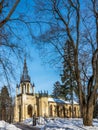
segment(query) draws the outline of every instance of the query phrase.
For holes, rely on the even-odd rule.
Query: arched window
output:
[[[53,114],[52,106],[51,104],[49,108],[50,114],[51,117]]]
[[[71,113],[71,106],[69,106],[69,110]]]
[[[59,110],[59,106],[57,106],[57,114],[58,118],[60,115],[59,111],[60,112]]]
[[[54,104],[54,113],[56,117],[57,114],[57,108]]]
[[[76,107],[74,107],[74,115],[76,118]]]
[[[29,83],[27,86],[27,93],[29,93]]]
[[[71,117],[71,110],[72,112],[71,106],[69,106],[69,117]]]
[[[63,105],[63,117],[65,117],[65,107]]]
[[[33,109],[31,105],[29,105],[28,108],[28,114],[31,118],[32,116],[32,111]]]

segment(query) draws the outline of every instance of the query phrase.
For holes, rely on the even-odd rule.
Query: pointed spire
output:
[[[28,71],[26,61],[26,57],[24,60],[24,64],[22,78],[21,76],[20,82],[30,82],[30,78],[28,74]]]

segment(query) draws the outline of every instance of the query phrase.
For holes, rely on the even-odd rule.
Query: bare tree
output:
[[[0,2],[0,70],[1,78],[2,80],[0,81],[7,82],[3,79],[5,78],[6,79],[8,84],[10,84],[10,81],[8,80],[12,79],[9,77],[11,76],[15,78],[15,76],[13,72],[14,68],[14,66],[15,66],[13,61],[12,59],[16,57],[19,57],[18,53],[21,52],[21,48],[20,47],[15,41],[13,43],[11,40],[13,36],[12,35],[13,31],[12,33],[11,27],[10,29],[8,23],[9,22],[12,15],[15,11],[16,7],[17,7],[19,2],[20,2],[20,0],[12,1],[12,4],[10,1],[2,0]]]
[[[16,65],[20,63],[21,59],[25,54],[27,50],[25,46],[28,45],[25,42],[25,36],[23,35],[28,35],[24,32],[27,32],[27,26],[25,22],[24,17],[27,18],[27,15],[26,15],[24,10],[23,15],[22,17],[21,13],[20,13],[22,8],[21,7],[21,1],[19,0],[14,0],[10,1],[6,0],[1,0],[0,3],[0,76],[1,80],[0,82],[4,82],[8,84],[7,86],[10,86],[11,78],[12,76],[15,80],[16,79],[15,75],[16,71]],[[18,12],[17,8],[19,8],[19,10],[20,12]],[[22,5],[24,8],[25,3]]]
[[[3,25],[4,27],[4,23],[5,24],[9,21],[11,16],[14,12],[16,8],[20,1],[21,0],[16,0],[14,4],[14,6],[13,4],[10,10],[8,10],[6,17],[4,13],[4,19],[2,20],[0,20],[0,29]],[[0,15],[2,16],[3,9],[7,6],[8,6],[8,2],[3,0],[1,0],[0,5]]]
[[[59,58],[62,62],[63,53],[62,50],[67,40],[69,40],[70,44],[73,48],[74,52],[74,73],[76,78],[79,96],[79,99],[81,112],[83,119],[83,124],[88,126],[92,125],[94,106],[96,101],[95,100],[96,91],[98,86],[98,61],[97,57],[98,53],[98,1],[96,0],[89,0],[81,2],[80,0],[65,0],[67,1],[61,0],[55,0],[37,1],[35,0],[35,10],[37,11],[36,15],[37,15],[36,19],[38,20],[40,27],[41,34],[40,32],[39,37],[39,38],[42,43],[45,43],[45,46],[47,46],[47,49],[51,44],[54,48],[55,52],[59,54]],[[66,60],[66,62],[71,66],[69,67],[73,67],[70,60]],[[88,62],[89,61],[90,63],[88,67],[86,61]],[[83,56],[83,54],[87,54],[87,56]],[[84,82],[82,79],[84,79],[83,75],[85,78]],[[84,90],[85,87],[85,92]]]

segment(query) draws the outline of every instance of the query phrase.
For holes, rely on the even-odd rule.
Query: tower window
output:
[[[27,86],[27,93],[29,93],[29,83]]]

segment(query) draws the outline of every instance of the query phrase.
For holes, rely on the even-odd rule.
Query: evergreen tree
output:
[[[52,96],[55,98],[63,98],[61,99],[67,100],[68,98],[68,93],[69,91],[67,87],[65,88],[64,84],[63,86],[59,81],[56,81],[54,85],[53,90]]]
[[[60,92],[61,86],[59,81],[56,81],[54,85],[53,90],[52,96],[55,98],[58,98],[60,96]]]
[[[1,104],[0,103],[1,107],[0,105],[1,113],[0,118],[3,120],[10,122],[11,122],[11,112],[12,114],[11,108],[12,104],[11,106],[12,101],[10,95],[9,97],[9,93],[8,90],[6,86],[4,86],[1,90],[0,100]]]
[[[62,83],[61,84],[58,80],[54,85],[53,92],[53,97],[58,98],[62,98],[66,100],[70,100],[72,104],[72,117],[74,117],[74,110],[73,103],[74,97],[78,97],[77,84],[75,76],[74,61],[74,51],[72,45],[71,47],[71,42],[68,40],[65,44],[64,49],[63,64],[63,73],[61,75],[61,79]]]
[[[64,87],[64,91],[68,90],[67,91],[67,94],[70,100],[71,100],[72,106],[72,117],[74,117],[73,103],[74,97],[75,96],[77,95],[77,87],[76,83],[77,85],[75,77],[74,61],[74,51],[72,45],[71,47],[71,42],[68,40],[65,45],[64,50],[64,54],[63,69],[63,74],[61,76],[61,80],[63,85],[62,86]]]

